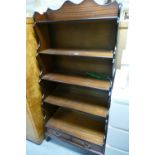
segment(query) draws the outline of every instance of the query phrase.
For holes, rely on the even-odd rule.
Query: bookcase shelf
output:
[[[46,127],[51,128],[53,128],[67,133],[76,137],[92,143],[94,143],[101,146],[103,145],[104,133],[103,122],[96,121],[78,113],[79,112],[75,112],[68,110],[62,109],[60,108],[46,124]]]
[[[118,20],[118,16],[114,16],[108,17],[110,16],[105,16],[105,17],[91,18],[86,18],[76,19],[72,19],[66,20],[68,19],[64,20],[44,20],[35,22],[35,24],[39,24],[37,25],[42,24],[52,24],[56,23],[69,22],[79,22],[77,21],[87,22],[88,21],[95,22],[99,20]]]
[[[106,107],[108,103],[102,98],[104,97],[96,96],[88,95],[88,94],[82,91],[82,94],[80,90],[74,89],[76,90],[72,89],[69,90],[59,87],[58,86],[56,90],[52,92],[52,94],[46,96],[44,100],[42,101],[53,105],[55,105],[67,108],[76,110],[90,114],[97,116],[103,117],[106,118],[108,114],[108,108]]]
[[[46,80],[56,82],[68,84],[80,86],[87,87],[91,88],[98,89],[102,90],[107,91],[111,88],[111,83],[108,81],[103,80],[99,80],[88,78],[79,77],[68,75],[58,74],[54,73],[51,73],[43,75],[41,79],[44,80]]]
[[[112,49],[111,51],[106,50],[108,51],[95,50],[97,51],[91,50],[78,50],[62,49],[49,49],[41,51],[40,50],[39,54],[48,55],[54,55],[69,56],[76,56],[87,57],[102,58],[107,58],[112,59],[113,57],[113,53]]]

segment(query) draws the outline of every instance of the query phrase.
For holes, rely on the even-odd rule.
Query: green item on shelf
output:
[[[110,77],[107,75],[106,75],[103,73],[90,72],[86,72],[86,75],[89,77],[101,80],[110,80]]]

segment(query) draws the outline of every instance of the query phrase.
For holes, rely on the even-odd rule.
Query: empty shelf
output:
[[[104,141],[104,126],[103,122],[97,121],[89,118],[83,115],[78,112],[75,112],[61,108],[60,108],[46,124],[46,127],[49,128],[53,128],[61,131],[73,136],[89,142],[99,145],[103,145]]]
[[[113,52],[112,50],[106,51],[98,51],[100,50],[96,51],[94,51],[90,50],[92,51],[86,50],[74,50],[58,49],[49,49],[39,52],[41,54],[56,55],[60,55],[73,56],[78,56],[89,57],[93,57],[98,58],[96,57],[101,58],[111,58],[112,60],[113,56]]]
[[[50,24],[55,23],[70,22],[89,22],[87,21],[95,22],[101,20],[110,20],[108,19],[113,20],[117,20],[118,18],[118,16],[114,15],[112,16],[99,17],[89,18],[83,18],[82,20],[78,19],[74,19],[66,20],[62,19],[64,20],[45,20],[35,21],[35,24]]]
[[[73,90],[69,91],[61,89],[56,89],[51,95],[47,96],[44,100],[44,102],[54,105],[56,105],[58,106],[72,109],[87,113],[92,114],[97,116],[106,117],[108,113],[108,109],[105,106],[106,104],[102,97],[96,97],[91,95],[80,93],[77,92]]]
[[[48,73],[50,74],[44,74],[46,75],[42,76],[42,79],[45,80],[57,82],[68,84],[74,85],[87,87],[92,88],[103,90],[107,90],[108,91],[110,89],[111,85],[112,84],[108,81],[103,80],[99,80],[88,78],[81,77],[68,75],[60,74],[52,73]]]

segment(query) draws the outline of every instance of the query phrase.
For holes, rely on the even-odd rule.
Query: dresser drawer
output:
[[[129,132],[122,130],[114,128],[110,126],[108,127],[107,140],[107,144],[113,147],[115,147],[122,150],[127,151],[129,150]]]
[[[116,102],[112,102],[111,105],[109,115],[109,124],[112,126],[126,130],[129,130],[129,106],[126,104],[121,104]]]
[[[105,153],[105,155],[129,155],[129,152],[128,152],[114,148],[110,146],[106,146]]]
[[[72,144],[84,149],[95,153],[99,155],[102,155],[103,154],[104,146],[101,146],[94,144],[91,143],[80,139],[66,133],[64,133],[55,129],[47,129],[46,134],[51,137],[54,136],[60,139]]]

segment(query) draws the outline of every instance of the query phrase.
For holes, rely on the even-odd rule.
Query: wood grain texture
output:
[[[76,137],[74,137],[66,133],[64,133],[52,128],[53,129],[50,129],[48,128],[45,134],[52,138],[55,137],[59,138],[60,140],[64,141],[73,145],[89,151],[96,154],[97,155],[103,155],[103,146],[97,145],[93,143],[91,143],[87,141],[82,140]]]
[[[34,117],[32,113],[31,114],[31,110],[28,102],[26,99],[26,139],[31,141],[37,144],[41,144],[44,138],[44,137],[43,133],[39,134],[38,131],[38,129],[36,127],[36,122],[34,122],[34,118],[32,117]]]
[[[45,75],[41,78],[44,80],[52,81],[62,83],[74,85],[87,87],[92,88],[99,89],[107,91],[110,89],[111,85],[109,81],[99,80],[87,78],[74,76],[68,75],[58,74],[54,73],[50,73]]]
[[[73,49],[100,50],[113,50],[116,44],[117,23],[117,20],[112,19],[114,20],[107,20],[87,21],[83,21],[65,22],[49,24],[49,31],[51,38],[51,48],[58,48]],[[43,24],[46,25],[48,24]]]
[[[56,92],[57,95],[57,91],[63,92],[68,93],[77,92],[75,93],[79,96],[87,96],[83,99],[85,100],[90,98],[94,101],[91,102],[97,102],[101,100],[102,100],[103,105],[106,107],[107,107],[109,95],[109,92],[108,91],[104,91],[97,89],[92,89],[85,87],[78,87],[75,85],[71,85],[53,82],[45,80],[42,80],[41,82],[42,84],[40,85],[44,88],[45,96],[45,97],[52,94],[55,94],[55,90]],[[54,83],[55,85],[55,89],[53,87]]]
[[[69,2],[66,2],[59,10],[55,12],[51,10],[47,10],[47,17],[48,19],[57,20],[77,20],[86,19],[95,18],[112,17],[117,17],[118,11],[118,6],[116,2],[106,5],[99,5],[92,0],[84,0],[81,4],[77,5],[73,4]]]
[[[51,73],[68,74],[78,76],[91,77],[87,75],[90,72],[94,72],[102,76],[103,74],[110,77],[112,76],[112,59],[108,59],[89,57],[70,56],[62,56],[42,54],[39,54],[39,56],[42,61],[42,63],[40,63],[43,67],[41,68],[46,68],[47,73]]]
[[[99,145],[103,145],[104,137],[104,129],[103,122],[100,122],[89,118],[77,112],[69,111],[71,110],[62,109],[60,108],[47,123],[46,126],[46,127],[51,128],[56,128],[56,129],[67,133],[71,135],[79,138],[86,141]]]
[[[85,92],[85,94],[82,90],[81,92],[77,91],[77,89],[65,89],[61,87],[57,87],[56,90],[54,90],[52,94],[48,95],[44,100],[44,102],[54,105],[55,105],[59,106],[76,110],[98,116],[102,117],[106,117],[108,113],[108,109],[106,108],[107,104],[104,100],[103,97],[96,96],[94,95],[90,95]]]
[[[64,4],[60,9],[55,11],[50,9],[47,10],[47,18],[48,20],[57,21],[77,20],[99,18],[97,19],[104,18],[117,18],[118,14],[118,7],[119,7],[117,2],[113,2],[106,5],[99,5],[92,0],[84,0],[83,2],[77,5],[78,4],[74,4],[68,1],[64,3]],[[41,20],[43,21],[42,17],[37,12],[35,15],[35,21],[41,21]],[[42,15],[45,16],[45,14]]]
[[[50,48],[50,42],[49,33],[47,25],[36,25],[35,23],[34,28],[34,29],[36,33],[36,37],[38,44],[37,51],[46,50],[44,49]]]
[[[116,44],[117,24],[117,20],[99,20],[95,21],[82,21],[66,22],[45,24],[39,25],[35,24],[34,28],[35,28],[37,35],[39,47],[38,51],[44,50],[49,48],[66,49],[79,49],[84,50],[82,49],[91,50],[114,50]]]
[[[106,5],[99,5],[95,2],[92,0],[84,0],[83,2],[78,5],[76,5],[68,1],[69,2],[64,3],[64,4],[60,9],[55,12],[49,9],[48,11],[47,9],[47,17],[48,19],[57,20],[74,20],[79,19],[77,20],[93,18],[98,18],[109,17],[107,18],[113,17],[117,17],[118,13],[118,6],[117,2],[110,3]]]
[[[41,95],[40,88],[38,83],[39,77],[39,70],[37,65],[36,56],[35,58],[37,45],[35,38],[33,27],[33,23],[32,19],[28,19],[28,21],[26,25],[26,90],[27,114],[28,114],[27,117],[27,139],[39,143],[43,140],[43,134],[44,130],[43,125],[43,115],[41,109]]]
[[[112,49],[111,51],[106,50],[108,51],[100,50],[101,51],[97,50],[96,51],[92,50],[78,50],[74,49],[76,50],[66,49],[48,49],[46,50],[40,51],[39,54],[43,54],[54,55],[58,55],[73,56],[77,56],[88,57],[103,58],[113,58],[113,53]]]
[[[47,19],[46,12],[42,14],[41,14],[38,12],[34,12],[33,18],[35,23],[33,24],[35,25],[37,21],[45,21]]]

